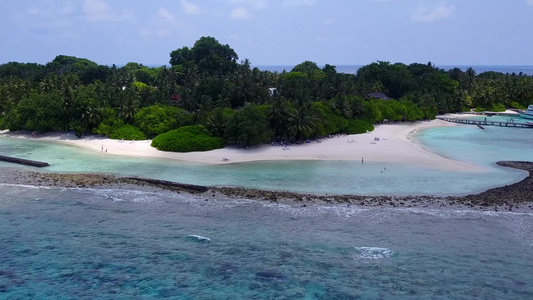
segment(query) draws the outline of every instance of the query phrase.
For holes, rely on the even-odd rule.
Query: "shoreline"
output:
[[[490,189],[480,193],[463,196],[390,196],[338,195],[321,195],[279,191],[226,187],[211,187],[195,186],[174,182],[153,180],[146,178],[119,177],[106,174],[80,173],[51,173],[13,169],[9,172],[1,172],[0,179],[1,184],[27,185],[32,186],[66,188],[100,188],[148,190],[153,191],[167,190],[172,192],[183,193],[205,198],[205,201],[228,198],[246,200],[252,200],[298,207],[306,207],[310,205],[334,205],[350,207],[371,208],[439,209],[453,209],[483,211],[502,211],[524,213],[533,213],[533,162],[515,161],[499,161],[497,165],[528,171],[528,176],[520,182],[500,187]]]
[[[413,138],[420,130],[439,127],[461,126],[441,120],[432,120],[410,123],[382,124],[376,125],[375,130],[366,134],[348,135],[338,135],[313,141],[309,143],[291,145],[287,147],[268,145],[261,145],[247,149],[232,147],[203,152],[197,152],[181,153],[160,151],[150,146],[151,140],[135,141],[124,141],[114,140],[97,136],[87,136],[80,138],[68,133],[60,133],[38,134],[35,138],[29,133],[13,132],[5,131],[0,133],[0,137],[40,141],[72,145],[99,152],[103,155],[115,155],[135,157],[145,157],[169,159],[208,165],[212,165],[264,161],[305,160],[328,160],[382,162],[400,162],[443,170],[447,170],[471,172],[482,171],[484,167],[461,161],[454,160],[435,153],[427,149]]]

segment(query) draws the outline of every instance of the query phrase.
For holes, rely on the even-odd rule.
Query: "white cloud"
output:
[[[265,9],[269,7],[269,4],[267,0],[228,0],[228,4],[229,3],[233,5],[244,5],[253,6],[255,9],[260,10]]]
[[[283,0],[283,6],[287,7],[290,6],[308,6],[315,5],[317,1],[315,0]]]
[[[88,19],[93,20],[102,19],[106,16],[109,15],[109,7],[104,1],[100,0],[85,0],[85,1],[83,5],[83,10],[86,14]]]
[[[185,0],[180,0],[181,4],[182,7],[187,15],[190,15],[199,14],[201,11],[199,6],[193,3],[189,2]]]
[[[87,19],[87,20],[95,22],[105,21],[110,22],[126,21],[134,19],[134,14],[132,11],[124,10],[120,13],[113,13],[108,5],[102,0],[85,0],[83,7],[83,11]]]
[[[356,40],[352,37],[342,37],[344,38],[340,38],[339,37],[338,42],[343,43],[352,43]]]
[[[76,12],[76,7],[69,4],[68,5],[62,8],[60,12],[61,15],[70,15]]]
[[[139,30],[139,33],[142,37],[147,38],[163,38],[168,37],[172,35],[172,31],[170,29],[164,28],[158,28],[156,29],[151,30],[143,29]]]
[[[255,7],[260,10],[261,9],[265,9],[269,7],[268,1],[262,1],[258,0],[260,1],[254,1],[255,3]]]
[[[452,17],[455,11],[455,6],[449,6],[441,5],[432,10],[429,10],[424,7],[419,7],[414,13],[411,18],[412,21],[423,22],[432,22],[449,19]]]
[[[28,13],[31,15],[38,15],[40,11],[35,7],[33,7],[29,9]]]
[[[173,15],[166,9],[162,7],[161,7],[158,12],[158,15],[162,18],[167,20],[172,23],[176,22],[175,21],[175,19]]]
[[[250,18],[251,16],[249,12],[243,7],[237,7],[233,9],[230,14],[230,17],[236,19],[243,19]]]

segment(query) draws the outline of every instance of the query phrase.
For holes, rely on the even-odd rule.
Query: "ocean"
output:
[[[202,194],[196,195],[144,189],[108,189],[41,187],[28,185],[0,184],[0,299],[355,299],[533,299],[533,213],[481,211],[449,208],[365,208],[345,205],[283,204]],[[150,176],[196,184],[227,185],[321,193],[404,194],[464,194],[518,181],[525,176],[525,172],[497,167],[494,162],[500,160],[531,160],[531,129],[490,127],[459,126],[422,130],[414,137],[430,150],[444,156],[475,163],[486,169],[480,173],[444,172],[420,167],[389,164],[385,176],[377,172],[384,165],[367,163],[363,166],[344,162],[268,162],[217,166],[206,166],[153,159],[138,159],[114,156],[103,158],[91,151],[58,144],[0,138],[0,153],[52,162],[51,172],[108,172],[117,174]],[[0,162],[0,172],[14,166]]]
[[[425,209],[365,209],[356,207],[312,205],[302,207],[232,199],[213,199],[209,196],[192,196],[166,192],[47,188],[2,184],[0,203],[0,299],[324,299],[531,299],[533,295],[533,214]]]

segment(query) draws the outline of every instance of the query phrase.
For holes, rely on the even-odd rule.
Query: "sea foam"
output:
[[[210,242],[211,240],[212,239],[203,236],[197,235],[188,235],[188,239],[189,238],[196,240],[200,242]]]
[[[391,257],[395,252],[392,250],[387,248],[375,247],[355,247],[356,259],[381,259]]]

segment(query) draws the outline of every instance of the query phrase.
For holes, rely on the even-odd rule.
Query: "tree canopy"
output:
[[[203,37],[196,41],[192,48],[185,47],[172,51],[170,55],[170,64],[173,66],[181,66],[185,68],[192,68],[196,67],[201,72],[213,76],[217,75],[220,76],[229,74],[236,69],[238,57],[235,51],[228,45],[222,45],[214,37]]]
[[[187,126],[202,125],[202,133],[222,139],[227,142],[249,146],[271,141],[284,141],[291,142],[339,133],[358,133],[373,129],[373,124],[385,121],[411,121],[434,118],[436,114],[474,109],[483,110],[501,110],[507,107],[524,108],[533,102],[533,77],[525,74],[505,74],[497,72],[486,72],[478,74],[471,68],[464,70],[456,68],[449,70],[440,69],[431,64],[414,63],[409,65],[378,61],[362,67],[354,74],[339,73],[333,65],[318,66],[314,61],[304,61],[288,72],[271,72],[252,68],[249,60],[238,61],[237,53],[228,45],[223,45],[212,37],[202,37],[190,47],[182,47],[170,53],[170,67],[165,66],[154,68],[131,62],[121,67],[100,65],[87,59],[61,55],[45,65],[13,62],[0,65],[0,129],[42,131],[73,131],[79,136],[83,134],[100,134],[119,139],[150,138]]]

